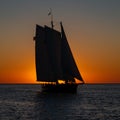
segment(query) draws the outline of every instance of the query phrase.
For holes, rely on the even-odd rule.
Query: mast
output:
[[[53,15],[51,7],[50,9],[50,13],[49,11],[48,16],[52,17],[51,18],[51,28],[53,29],[54,28],[53,19]]]

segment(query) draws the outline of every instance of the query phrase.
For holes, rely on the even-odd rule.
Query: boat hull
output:
[[[77,91],[78,84],[55,84],[57,85],[51,84],[44,84],[46,85],[42,85],[42,91],[45,92],[54,92],[57,93],[55,92],[66,93],[76,93]]]

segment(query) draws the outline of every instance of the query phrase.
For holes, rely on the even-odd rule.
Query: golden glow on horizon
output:
[[[49,82],[39,81],[36,83],[43,84],[56,84],[56,82]],[[58,80],[58,84],[65,84],[65,80]],[[75,83],[79,84],[82,83],[82,82],[76,79],[75,78]],[[68,81],[69,84],[71,84],[73,83]]]
[[[85,83],[120,83],[120,78],[118,68],[117,71],[111,71],[104,67],[104,70],[101,66],[97,68],[97,66],[94,66],[94,64],[92,62],[88,64],[87,60],[78,59],[80,58],[77,56],[76,62],[82,76]],[[33,61],[29,61],[29,62],[25,67],[24,69],[24,66],[23,66],[26,62],[24,61],[23,65],[22,64],[21,62],[19,67],[18,65],[16,68],[11,67],[13,68],[10,70],[11,65],[8,70],[3,69],[0,73],[1,73],[0,76],[0,83],[37,83],[44,84],[46,83],[41,83],[37,81],[36,80],[36,75],[35,64],[33,64]],[[65,82],[60,80],[59,79],[59,83],[63,84]],[[76,82],[76,83],[80,83],[80,81],[76,79],[75,78]],[[113,77],[111,79],[111,75],[115,77]],[[86,64],[87,62],[87,66]],[[76,59],[76,56],[75,57]],[[82,61],[79,61],[80,60]]]
[[[47,82],[41,81],[37,81],[38,84],[44,84],[42,85],[47,84],[51,84],[55,85],[57,83],[55,82]]]
[[[0,82],[3,83],[35,83],[36,82],[35,79],[36,81],[35,76],[35,72],[33,71],[29,71],[25,70],[27,71],[21,71],[23,72],[19,71],[20,72],[16,71],[7,73],[4,73],[4,76],[2,73],[2,76],[0,78]]]

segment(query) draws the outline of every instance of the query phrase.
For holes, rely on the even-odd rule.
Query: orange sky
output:
[[[63,21],[64,28],[68,38],[68,41],[70,45],[75,58],[77,64],[83,78],[86,83],[120,83],[120,57],[119,53],[120,49],[120,23],[119,25],[120,17],[120,1],[89,1],[87,2],[83,0],[77,1],[69,1],[69,2],[61,0],[59,2],[54,0],[52,2],[38,1],[35,2],[26,0],[27,1],[21,0],[20,2],[12,1],[10,2],[2,1],[0,5],[0,26],[1,24],[0,31],[0,83],[36,83],[35,63],[34,44],[33,37],[35,33],[35,23],[42,25],[46,24],[50,26],[50,19],[47,14],[51,5],[53,11],[55,24],[55,28],[59,30],[59,21]]]

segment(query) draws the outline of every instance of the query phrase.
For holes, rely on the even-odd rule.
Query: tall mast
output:
[[[53,15],[51,7],[50,10],[48,14],[48,16],[51,16],[51,24],[52,30],[54,28],[53,21]]]

